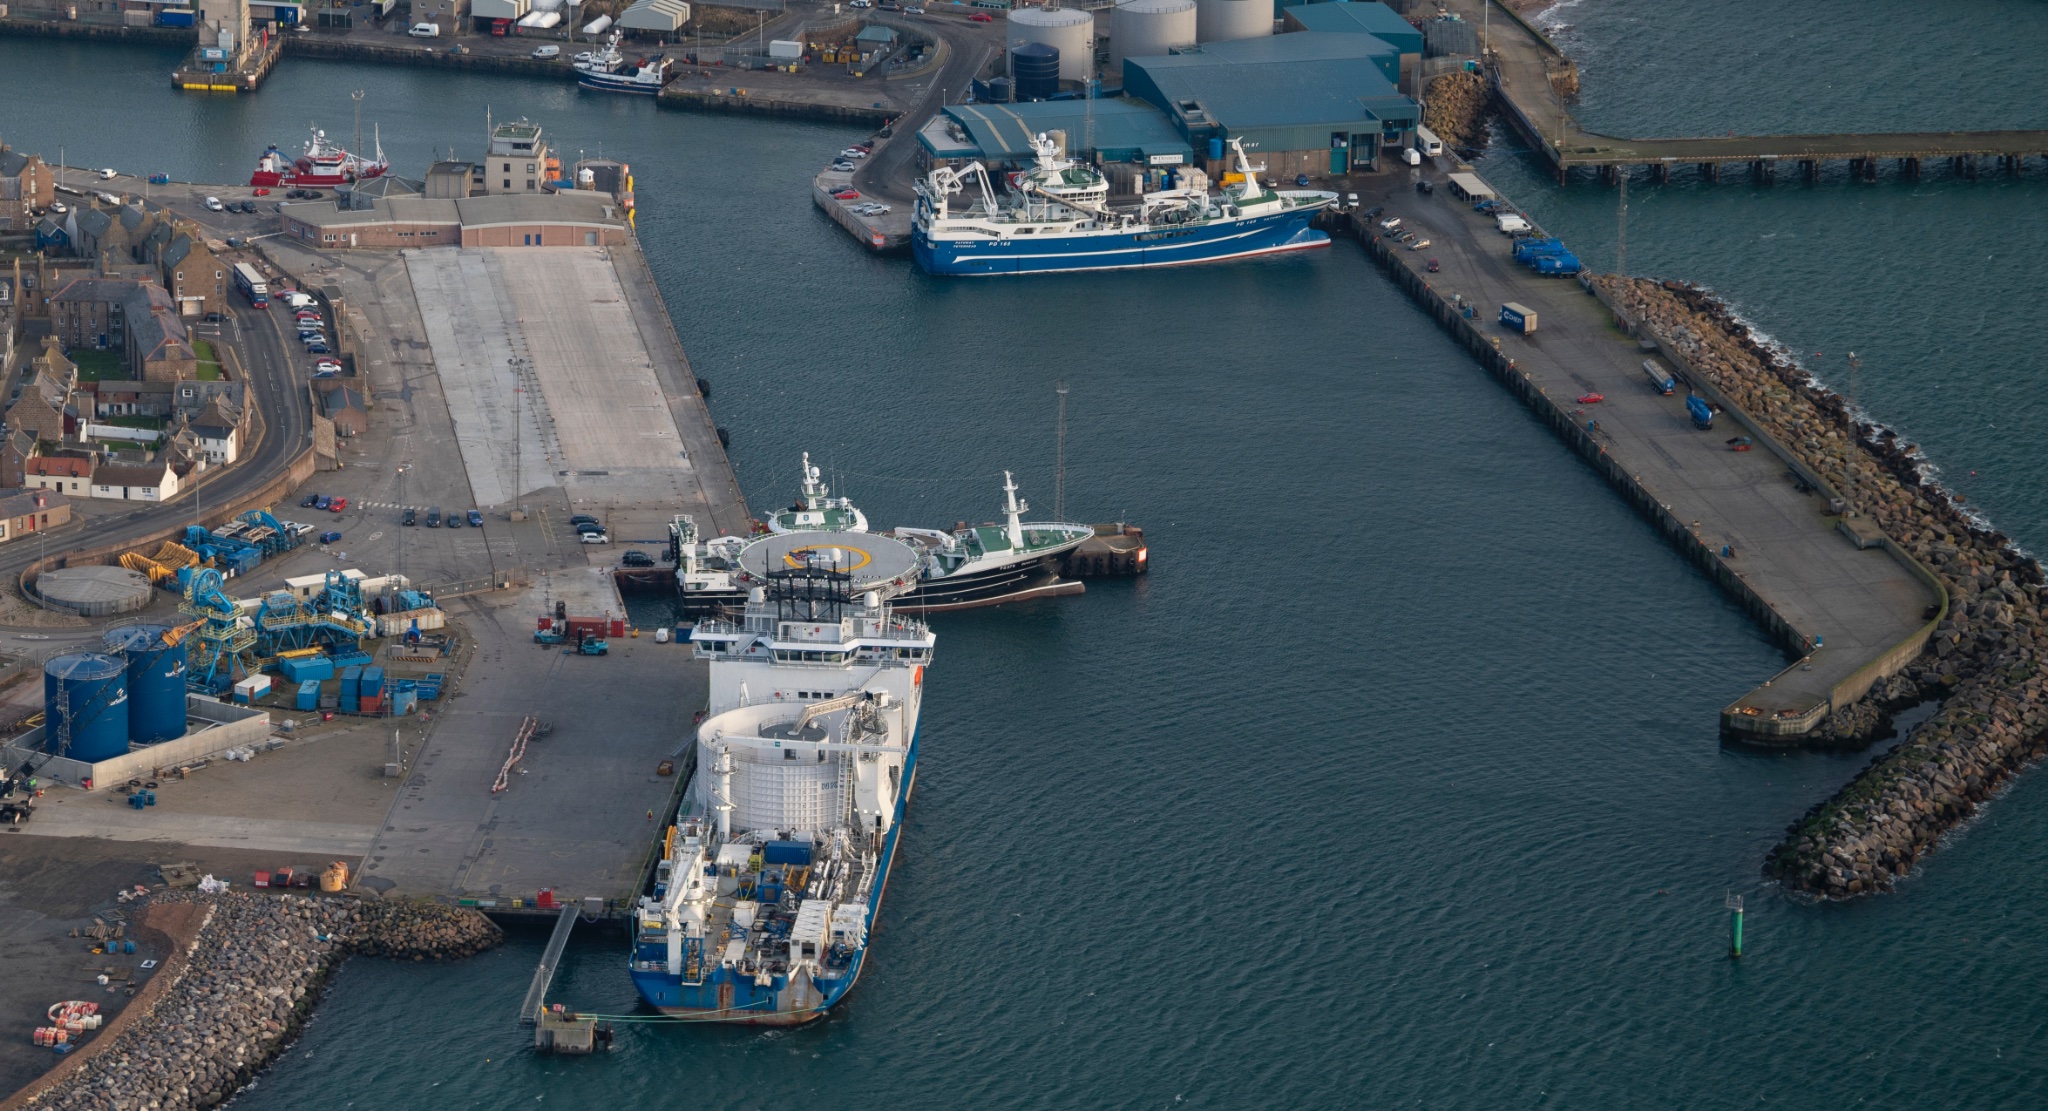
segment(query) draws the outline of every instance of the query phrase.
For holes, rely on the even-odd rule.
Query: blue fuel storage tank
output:
[[[186,735],[187,653],[184,641],[169,645],[164,640],[172,630],[168,625],[144,624],[111,629],[105,636],[106,653],[125,660],[129,702],[128,713],[129,739],[135,743],[152,744]]]
[[[1019,101],[1042,100],[1052,97],[1058,90],[1060,53],[1057,48],[1043,43],[1031,42],[1012,48],[1010,62],[1015,99]]]
[[[128,711],[125,661],[99,653],[69,653],[50,660],[45,667],[46,748],[74,760],[96,762],[125,754],[129,749]],[[69,715],[69,747],[62,740],[63,719]]]

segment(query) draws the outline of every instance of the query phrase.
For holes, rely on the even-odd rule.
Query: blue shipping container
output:
[[[195,11],[191,9],[164,9],[158,12],[158,25],[169,27],[192,27],[196,25]]]
[[[360,706],[359,697],[359,690],[363,669],[359,666],[352,666],[343,671],[340,689],[340,702],[342,710],[352,713],[357,712]]]
[[[368,696],[376,696],[383,693],[384,681],[384,674],[383,669],[376,667],[367,667],[363,671],[360,682],[359,693]]]
[[[298,711],[317,711],[321,685],[318,680],[307,679],[298,685],[295,706]]]
[[[334,662],[331,658],[324,656],[287,659],[280,663],[280,671],[286,679],[295,682],[302,682],[308,680],[324,680],[333,678],[335,674]]]

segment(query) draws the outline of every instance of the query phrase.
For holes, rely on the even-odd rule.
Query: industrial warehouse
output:
[[[1237,139],[1274,175],[1320,177],[1381,169],[1384,157],[1412,141],[1421,114],[1412,92],[1420,86],[1423,33],[1382,3],[1330,3],[1280,8],[1261,0],[1126,0],[1111,10],[1106,49],[1098,45],[1098,18],[1085,10],[1022,7],[1008,15],[1011,46],[1001,63],[1008,72],[976,82],[974,103],[947,106],[918,132],[920,170],[975,162],[1013,167],[1031,160],[1035,136],[1046,134],[1062,143],[1066,156],[1097,164],[1124,192],[1161,182],[1171,166],[1202,165],[1215,180],[1223,178],[1225,145]],[[1099,78],[1095,60],[1107,57]]]

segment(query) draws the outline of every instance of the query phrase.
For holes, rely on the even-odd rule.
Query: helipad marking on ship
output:
[[[871,555],[865,550],[846,544],[835,544],[827,546],[794,548],[783,556],[784,563],[791,568],[801,568],[809,565],[808,561],[798,557],[816,554],[825,556],[824,562],[833,570],[854,571],[866,566],[872,561]],[[837,557],[837,553],[852,553],[858,556],[858,562],[847,564]]]

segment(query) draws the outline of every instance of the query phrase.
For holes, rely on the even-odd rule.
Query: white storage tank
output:
[[[1053,47],[1059,51],[1059,79],[1063,81],[1084,81],[1092,76],[1095,32],[1093,15],[1085,11],[1047,7],[1025,7],[1012,10],[1007,17],[1009,44],[1012,48],[1029,43],[1038,43]]]
[[[1110,54],[1111,71],[1120,76],[1124,57],[1164,56],[1175,48],[1194,45],[1197,41],[1197,10],[1195,0],[1125,0],[1113,9]]]
[[[1263,0],[1197,0],[1197,39],[1202,43],[1229,41],[1269,36],[1275,32],[1271,5]]]

